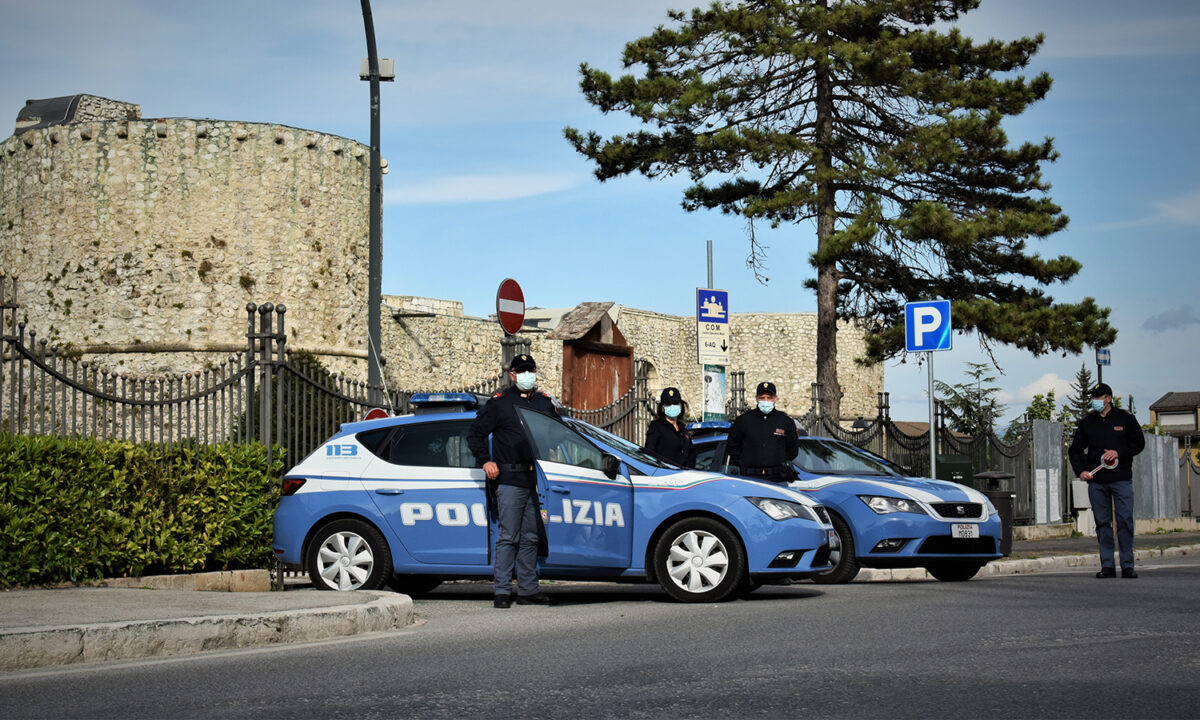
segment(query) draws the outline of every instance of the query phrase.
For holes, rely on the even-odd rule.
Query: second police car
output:
[[[637,580],[656,582],[672,597],[683,602],[716,602],[756,588],[759,584],[795,580],[828,569],[832,528],[825,510],[807,495],[768,483],[673,467],[641,452],[636,445],[586,423],[520,410],[520,417],[537,456],[537,488],[550,551],[538,564],[543,579]],[[465,440],[480,399],[470,394],[414,395],[415,414],[348,424],[285,475],[274,523],[274,554],[287,566],[306,568],[315,587],[330,590],[376,589],[387,583],[404,592],[427,592],[445,579],[491,577],[496,524],[487,507],[484,472],[476,464]]]
[[[801,436],[798,456],[791,462],[799,478],[788,486],[811,496],[828,509],[837,537],[831,555],[833,569],[812,576],[815,583],[843,583],[852,581],[861,568],[925,568],[935,579],[960,582],[974,577],[985,564],[1000,557],[1002,525],[996,509],[983,493],[953,482],[908,476],[893,464],[851,444],[832,438]],[[696,467],[736,474],[737,469],[728,466],[725,450],[728,423],[712,421],[688,426],[695,433]]]

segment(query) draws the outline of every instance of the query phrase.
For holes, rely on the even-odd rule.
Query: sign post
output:
[[[504,279],[498,287],[496,298],[497,319],[505,334],[501,341],[501,372],[507,369],[516,353],[515,349],[518,344],[517,340],[514,336],[521,330],[525,315],[525,304],[523,292],[519,284],[514,279]]]
[[[951,322],[951,306],[948,300],[905,303],[905,332],[906,352],[926,352],[928,363],[928,386],[929,408],[930,467],[929,477],[936,478],[936,451],[933,352],[952,349]]]
[[[1107,348],[1096,348],[1097,379],[1097,383],[1103,382],[1103,374],[1102,376],[1103,366],[1111,366],[1111,351]]]
[[[697,288],[697,339],[698,363],[702,365],[718,365],[724,367],[729,365],[730,337],[728,291],[708,288]]]

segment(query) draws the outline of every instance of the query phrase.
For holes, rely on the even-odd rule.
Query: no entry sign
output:
[[[496,303],[497,315],[500,324],[507,335],[516,335],[522,326],[525,315],[525,305],[523,292],[519,284],[514,279],[504,279],[497,290]]]

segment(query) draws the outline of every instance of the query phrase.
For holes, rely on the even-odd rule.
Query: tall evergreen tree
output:
[[[943,407],[948,416],[950,427],[954,431],[974,436],[991,432],[996,420],[1003,415],[1005,408],[996,398],[1001,389],[993,385],[996,380],[995,376],[989,374],[989,365],[984,363],[967,362],[968,369],[964,372],[969,381],[952,385],[941,381],[936,381],[935,385],[937,392],[942,398]]]
[[[1090,392],[1094,385],[1093,376],[1085,363],[1081,363],[1079,371],[1075,374],[1074,381],[1070,387],[1071,394],[1067,403],[1062,406],[1060,418],[1064,424],[1066,433],[1073,433],[1078,422],[1091,411],[1091,399]]]
[[[604,139],[597,133],[565,128],[565,137],[594,164],[600,180],[636,173],[658,178],[686,172],[693,184],[684,191],[684,209],[716,209],[745,218],[755,273],[763,259],[755,233],[758,224],[816,223],[815,278],[805,282],[818,296],[817,373],[827,412],[840,417],[837,319],[858,320],[868,333],[866,363],[903,353],[903,305],[909,300],[952,298],[956,330],[974,330],[985,348],[1007,343],[1037,354],[1113,343],[1116,333],[1107,322],[1108,311],[1089,297],[1076,304],[1056,303],[1042,288],[1075,277],[1081,264],[1068,256],[1045,260],[1025,247],[1028,238],[1045,238],[1064,228],[1069,220],[1047,196],[1041,166],[1058,158],[1051,139],[1011,146],[1000,124],[1046,96],[1052,80],[1044,73],[1030,79],[1018,74],[1041,45],[1042,37],[976,43],[954,30],[933,29],[978,6],[979,0],[727,0],[691,12],[671,11],[671,24],[625,45],[623,68],[641,71],[616,78],[584,63],[580,88],[588,101],[604,112],[624,112],[650,128]]]

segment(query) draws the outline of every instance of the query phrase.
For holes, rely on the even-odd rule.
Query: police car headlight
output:
[[[987,513],[985,519],[998,515],[998,511],[990,500],[985,498],[985,503],[984,503]]]
[[[901,498],[885,496],[859,495],[860,499],[877,514],[888,514],[901,512],[919,514],[928,514],[919,504],[912,500]]]
[[[773,519],[778,521],[793,518],[798,518],[816,521],[816,517],[808,507],[799,503],[772,498],[760,497],[748,497],[745,498]]]

